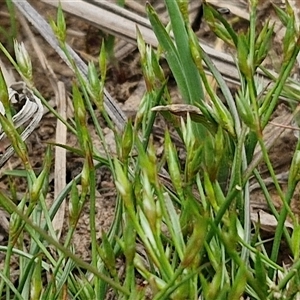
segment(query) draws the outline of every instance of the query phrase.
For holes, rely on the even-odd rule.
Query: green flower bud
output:
[[[25,47],[23,42],[19,43],[15,40],[14,43],[14,49],[17,62],[21,72],[25,78],[32,82],[33,77],[32,76],[32,66],[30,57]]]

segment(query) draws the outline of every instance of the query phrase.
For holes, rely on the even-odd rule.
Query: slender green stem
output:
[[[290,267],[289,271],[288,272],[284,277],[284,278],[279,281],[278,285],[278,289],[280,290],[284,289],[294,276],[299,274],[300,266],[300,260],[297,260],[294,265]]]
[[[269,91],[260,110],[261,115],[263,112],[261,123],[262,128],[264,128],[267,124],[274,110],[274,109],[278,103],[278,100],[284,88],[287,79],[290,75],[292,70],[294,67],[297,56],[299,52],[299,46],[297,46],[294,50],[293,54],[291,58],[288,62],[283,64],[283,65],[276,81],[273,88]]]
[[[259,184],[260,188],[261,188],[267,202],[268,206],[271,211],[272,214],[276,219],[278,222],[280,216],[275,207],[273,201],[267,188],[261,176],[257,170],[255,169],[253,172]],[[290,235],[286,227],[283,228],[283,233],[285,238],[287,241],[290,240]]]
[[[272,164],[269,157],[267,148],[266,148],[264,140],[260,137],[259,137],[258,141],[260,145],[263,156],[264,162],[265,162],[270,173],[270,175],[274,183],[276,189],[281,200],[282,201],[284,201],[284,194],[280,186],[277,178]]]
[[[10,41],[9,39],[10,46],[13,46],[13,41],[17,36],[17,27],[16,18],[15,9],[13,4],[11,0],[6,0],[6,3],[8,10],[10,18],[10,34],[9,32]]]
[[[75,254],[68,250],[62,245],[57,241],[51,237],[43,230],[38,226],[36,225],[27,217],[12,203],[6,203],[9,205],[13,208],[13,210],[26,224],[30,228],[34,231],[35,231],[45,240],[50,244],[61,251],[65,256],[66,257],[68,257],[73,260],[76,264],[78,266],[89,271],[100,278],[100,279],[105,281],[113,287],[126,295],[129,295],[129,291],[115,282],[115,281],[111,279],[99,272],[96,268],[85,262],[76,256]]]
[[[250,244],[245,242],[243,239],[240,239],[239,241],[244,247],[248,248],[251,252],[252,253],[260,256],[261,259],[267,264],[275,270],[277,270],[283,272],[284,272],[284,268],[277,264],[272,260],[267,257],[267,256],[262,254],[257,248],[250,246]]]
[[[288,212],[286,205],[289,205],[293,196],[296,184],[295,182],[294,185],[290,187],[289,187],[284,200],[282,201],[287,204],[285,205],[284,205],[282,209],[278,220],[278,224],[276,229],[271,255],[271,260],[275,262],[277,261],[280,246],[282,234],[284,230],[285,226],[285,223]],[[271,279],[273,278],[274,274],[274,270],[270,269],[268,274]],[[288,238],[287,241],[288,244],[290,249],[292,249],[292,244],[290,238]]]
[[[96,192],[95,181],[96,183],[95,176],[95,169],[94,167],[91,163],[89,166],[89,173],[90,186],[89,184],[90,191],[89,189],[90,212],[89,216],[90,220],[90,230],[92,249],[92,265],[96,270],[97,266],[98,260],[97,242],[97,238],[96,233],[97,235],[96,218],[97,213],[96,210]],[[98,294],[100,289],[99,288],[99,281],[98,277],[95,277],[95,295],[96,299],[100,299]],[[90,158],[92,155],[92,153],[89,153]]]

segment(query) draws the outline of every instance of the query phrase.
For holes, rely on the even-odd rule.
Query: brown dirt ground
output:
[[[135,50],[126,57],[110,66],[107,81],[107,88],[111,94],[129,114],[133,114],[136,108],[126,104],[127,99],[131,97],[138,97],[142,94],[137,90],[140,88],[142,75],[139,65],[139,53]],[[84,58],[89,56],[97,59],[103,34],[100,30],[73,16],[67,15],[68,42],[76,51],[80,51]],[[116,195],[111,175],[107,168],[103,167],[98,171],[97,178],[98,197],[97,202],[98,238],[101,239],[101,230],[107,231],[113,219]],[[56,119],[47,112],[43,118],[39,126],[27,141],[32,166],[38,173],[41,168],[46,147],[46,142],[54,139],[56,127]],[[42,67],[23,28],[19,26],[18,31],[18,41],[23,41],[32,58],[35,85],[45,98],[53,101],[55,96],[53,88],[49,81],[49,76]],[[55,74],[57,80],[62,81],[65,85],[69,92],[73,78],[73,74],[57,55],[39,35],[31,28],[42,50]],[[89,220],[88,204],[84,210],[78,225],[74,240],[76,252],[86,261],[90,261]],[[82,164],[82,159],[68,152],[67,157],[67,178],[68,182],[80,172]],[[277,150],[281,154],[283,145],[288,150],[284,153],[291,153],[295,146],[295,139],[292,131],[278,141]],[[31,3],[47,18],[55,18],[56,9],[46,5],[37,0],[32,0]],[[199,34],[211,44],[215,41],[207,26],[204,24]],[[26,190],[26,182],[21,178],[15,178],[13,182],[21,196]],[[2,169],[21,168],[20,160],[13,156]],[[9,27],[9,21],[5,13],[5,6],[1,1],[0,10],[3,15],[0,19],[0,26]],[[0,189],[8,191],[8,178],[1,175]],[[68,134],[67,144],[74,146],[77,142],[76,137]],[[53,178],[49,187],[49,202],[53,196]],[[1,245],[8,240],[4,232],[0,232],[3,236]],[[287,154],[285,166],[289,165],[291,157]],[[171,92],[176,98],[176,89],[172,87]],[[270,10],[266,9],[265,13],[259,12],[263,15],[267,15]],[[158,145],[162,142],[161,138],[157,137]],[[277,153],[274,157],[282,155],[273,150]],[[262,196],[258,195],[254,197],[258,199]],[[241,26],[246,26],[244,21]],[[11,66],[7,63],[8,69]]]

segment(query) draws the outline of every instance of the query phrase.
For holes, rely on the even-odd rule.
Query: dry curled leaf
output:
[[[200,123],[206,127],[211,133],[216,133],[217,129],[217,125],[213,123],[208,120],[202,113],[200,109],[196,106],[188,104],[170,104],[172,105],[159,106],[153,107],[151,111],[160,112],[165,116],[164,113],[168,113],[177,117],[179,117],[186,118],[188,113],[194,122]]]
[[[197,107],[193,105],[185,104],[170,104],[172,105],[158,106],[154,107],[153,106],[152,111],[157,111],[159,112],[164,111],[168,111],[173,114],[177,116],[183,117],[187,115],[188,112],[191,116],[202,116],[202,114],[201,110]]]
[[[23,141],[26,140],[39,123],[43,115],[43,107],[40,99],[34,95],[32,91],[26,87],[25,83],[21,82],[18,82],[11,85],[9,89],[9,99],[13,105],[20,106],[18,112],[14,115],[12,119],[14,123],[15,128],[19,128],[25,125],[25,129],[21,132],[21,137]],[[0,136],[1,146],[2,146],[0,150],[3,155],[0,155],[0,167],[6,162],[13,153],[13,148],[10,144],[10,141],[7,140],[6,135],[1,126],[0,127]],[[0,101],[0,113],[5,115],[5,111],[3,106]]]
[[[192,120],[199,123],[207,123],[207,121],[199,108],[193,105],[185,104],[170,104],[172,105],[158,106],[154,107],[153,106],[152,111],[160,112],[162,113],[167,112],[178,117],[181,117],[186,118],[188,113],[189,114]]]

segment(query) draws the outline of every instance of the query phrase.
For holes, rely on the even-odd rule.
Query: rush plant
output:
[[[257,1],[251,0],[249,29],[243,33],[237,33],[218,11],[203,1],[204,18],[214,33],[233,49],[240,82],[233,93],[201,46],[189,22],[186,0],[165,1],[171,23],[164,27],[152,6],[147,4],[147,14],[159,43],[157,51],[146,45],[140,32],[136,33],[146,90],[134,120],[128,122],[121,133],[115,129],[103,106],[103,93],[106,76],[106,52],[103,44],[97,65],[89,64],[87,82],[74,65],[76,76],[71,93],[74,105],[74,117],[72,121],[62,120],[78,138],[78,148],[60,145],[82,157],[84,161],[81,173],[69,183],[49,208],[45,202],[52,159],[52,148],[48,148],[42,170],[36,175],[28,159],[28,151],[9,117],[0,116],[0,123],[22,161],[28,183],[28,191],[19,202],[0,190],[0,205],[10,216],[8,245],[0,246],[0,250],[6,254],[4,268],[0,270],[0,295],[9,299],[106,299],[109,290],[118,299],[295,299],[299,296],[299,225],[296,217],[289,207],[299,180],[299,143],[295,148],[288,178],[287,189],[283,190],[269,156],[269,146],[263,135],[263,130],[269,122],[282,96],[298,101],[299,84],[290,78],[299,50],[299,34],[294,15],[288,4],[286,11],[275,9],[286,30],[282,50],[282,65],[276,76],[261,65],[269,53],[274,27],[267,22],[258,32],[256,8]],[[110,230],[102,234],[101,242],[96,237],[96,170],[104,165],[110,169],[117,192],[115,218]],[[251,223],[250,177],[255,177],[278,224],[268,252],[258,224]],[[89,205],[90,216],[91,264],[87,263],[73,253],[72,238],[84,205]],[[58,240],[51,221],[65,198],[69,201],[68,229],[63,243]],[[164,132],[163,156],[158,158],[151,133],[158,113],[162,115],[169,127]],[[262,162],[266,165],[283,205],[281,211],[276,211],[267,188],[257,167]],[[167,61],[183,101],[180,105],[173,105],[168,88],[168,79],[160,64],[162,58]],[[116,153],[110,153],[93,107],[98,109],[115,135]],[[65,42],[66,28],[63,13],[59,8],[57,20],[52,26],[64,51],[68,54]],[[278,259],[280,241],[285,241],[290,251],[291,265],[285,266]],[[93,143],[87,118],[89,117],[106,153],[101,155]],[[20,269],[18,281],[13,283],[10,266],[13,256],[18,258]],[[29,81],[28,74],[17,55],[17,62],[5,52],[20,74]],[[174,131],[185,153],[183,161],[179,157],[174,138]],[[256,71],[264,72],[272,83],[262,86]],[[294,231],[290,233],[284,225],[288,215],[292,219]],[[206,70],[212,75],[218,86],[218,90],[211,88]],[[6,86],[1,75],[1,95],[7,95]],[[29,246],[23,243],[24,235],[29,236]],[[34,82],[29,82],[35,94]],[[122,259],[122,268],[116,263]],[[31,65],[26,55],[27,66]],[[254,152],[258,147],[259,155]]]

